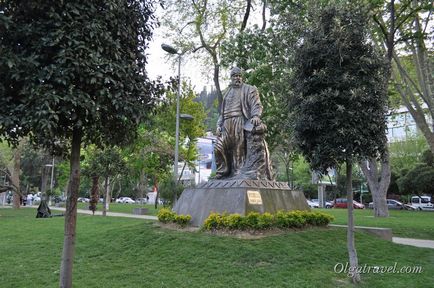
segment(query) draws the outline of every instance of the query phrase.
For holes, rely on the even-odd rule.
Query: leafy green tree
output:
[[[136,135],[136,127],[147,111],[152,101],[152,86],[147,77],[145,49],[148,45],[154,24],[151,1],[118,0],[100,1],[15,1],[5,0],[0,3],[0,136],[16,145],[21,137],[29,135],[31,142],[62,154],[69,154],[71,171],[65,217],[65,233],[60,278],[60,287],[71,287],[76,224],[76,206],[80,180],[80,152],[81,144],[94,143],[100,145],[107,143],[111,145],[129,143]]]
[[[338,168],[341,163],[346,163],[346,181],[348,204],[348,248],[350,267],[355,270],[358,266],[358,260],[354,242],[354,234],[352,178],[353,163],[371,157],[378,157],[383,154],[386,143],[385,131],[386,127],[384,114],[387,102],[383,87],[384,61],[367,41],[366,16],[359,11],[350,11],[346,9],[329,8],[321,12],[318,23],[306,36],[296,52],[294,78],[294,97],[291,101],[294,125],[295,138],[300,149],[313,170],[325,174],[328,168]],[[353,282],[360,282],[360,274],[355,272],[352,278]]]
[[[14,149],[9,149],[11,148],[3,146],[0,155],[0,163],[2,180],[3,183],[0,184],[0,192],[11,191],[13,196],[12,204],[14,209],[20,208],[21,203],[20,198],[24,196],[21,189],[20,177],[21,157],[22,152],[25,141],[23,138]]]
[[[433,182],[434,184],[434,166],[433,155],[430,150],[425,150],[420,157],[421,162],[412,169],[407,171],[403,169],[404,175],[398,179],[397,183],[402,194],[428,195],[433,195],[434,193]]]
[[[104,191],[103,212],[103,216],[106,216],[106,211],[108,210],[111,199],[110,186],[110,179],[115,176],[119,174],[125,173],[126,169],[126,162],[123,158],[120,152],[119,148],[113,147],[107,147],[98,151],[92,156],[89,167],[88,166],[89,172],[88,172],[92,177],[95,183],[95,177],[99,176],[104,179]],[[96,188],[92,187],[92,192]]]
[[[390,159],[392,171],[399,173],[402,169],[410,170],[416,166],[420,162],[423,151],[428,148],[425,137],[420,136],[416,136],[414,137],[410,137],[405,139],[405,141],[394,142],[389,144]]]
[[[155,108],[153,117],[148,120],[147,126],[141,126],[138,132],[139,136],[136,142],[130,147],[132,154],[130,158],[133,167],[137,172],[139,181],[138,186],[142,194],[148,182],[152,182],[156,188],[159,183],[173,176],[171,172],[174,162],[175,131],[177,87],[175,83],[170,84],[166,88],[166,97]],[[180,135],[179,160],[193,170],[197,159],[197,149],[195,144],[198,137],[205,135],[205,125],[206,113],[202,103],[195,101],[196,95],[190,85],[184,82],[182,92],[180,99],[180,110],[182,114],[189,114],[193,116],[193,120],[185,120],[181,119],[180,128]]]
[[[429,194],[433,195],[434,191],[432,183],[434,183],[434,167],[424,164],[420,164],[408,172],[405,176],[401,177],[398,181],[399,188],[404,194],[423,195]]]
[[[369,1],[373,25],[373,38],[376,42],[378,47],[385,47],[386,53],[391,65],[390,75],[394,88],[401,97],[401,102],[409,111],[421,132],[427,140],[430,149],[434,154],[434,127],[430,120],[434,118],[434,81],[432,76],[434,72],[432,40],[434,36],[434,29],[432,29],[433,11],[433,0],[422,0],[418,1],[408,0],[396,1],[392,0]]]
[[[167,36],[182,51],[195,53],[194,57],[202,59],[205,66],[212,66],[212,78],[216,89],[219,107],[221,106],[223,98],[220,82],[221,75],[220,74],[220,50],[222,42],[229,34],[235,31],[241,31],[245,29],[250,15],[251,1],[245,1],[235,0],[231,1],[221,0],[217,1],[197,0],[171,0],[165,2],[166,10],[166,14],[163,18],[163,25],[167,27]]]

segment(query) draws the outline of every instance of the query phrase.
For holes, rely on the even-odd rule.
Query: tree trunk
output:
[[[145,174],[144,169],[141,169],[140,172],[138,189],[139,191],[139,198],[143,198],[144,196],[145,188],[146,190],[145,183]]]
[[[96,208],[97,204],[99,200],[98,186],[99,176],[92,176],[92,183],[91,194],[90,205],[90,209],[94,215]]]
[[[154,186],[156,190],[157,194],[156,192],[155,205],[154,204],[155,208],[156,210],[158,206],[159,195],[158,182],[158,181],[157,177],[154,177]]]
[[[25,197],[21,192],[20,189],[20,170],[21,150],[21,146],[22,148],[21,142],[20,144],[14,151],[13,166],[11,178],[12,186],[16,187],[16,191],[13,191],[13,208],[18,209],[16,208],[20,208],[21,201],[20,200],[20,196]]]
[[[373,197],[374,213],[374,217],[388,217],[389,213],[386,199],[387,195],[387,192],[390,182],[391,173],[389,159],[389,155],[387,150],[381,163],[381,170],[379,174],[377,162],[374,158],[369,159],[367,163],[361,163],[359,164],[364,174],[367,179],[369,187]]]
[[[357,252],[355,246],[355,234],[353,209],[353,202],[352,179],[352,164],[350,160],[347,160],[346,165],[346,179],[347,201],[348,218],[347,237],[347,246],[349,258],[350,269],[352,281],[354,283],[360,282],[360,275],[358,271],[358,259]]]
[[[70,179],[67,198],[65,216],[64,237],[64,241],[60,272],[60,288],[68,288],[72,287],[72,283],[73,261],[75,249],[75,235],[76,229],[77,207],[77,200],[79,191],[80,179],[80,151],[82,134],[80,128],[74,128],[73,133],[72,140],[70,164]]]
[[[216,90],[218,102],[218,110],[220,114],[221,110],[221,109],[223,101],[223,96],[220,85],[219,78],[220,70],[220,66],[216,52],[207,49],[207,50],[211,55],[214,67],[213,72],[213,80]]]
[[[109,196],[110,196],[108,191],[109,189],[109,177],[105,177],[104,186],[104,195],[103,206],[103,210],[102,215],[105,216],[106,216],[107,211],[109,206],[110,199]]]
[[[243,19],[240,31],[240,33],[244,31],[247,25],[247,23],[249,18],[251,7],[251,3],[252,1],[250,0],[245,1],[247,2],[246,9]]]
[[[262,24],[261,31],[264,32],[266,27],[267,22],[266,19],[266,12],[267,4],[267,0],[263,0],[262,15]]]

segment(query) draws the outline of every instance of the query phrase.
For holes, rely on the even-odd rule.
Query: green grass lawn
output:
[[[114,203],[110,203],[109,207],[109,211],[112,212],[126,213],[133,214],[133,209],[136,208],[147,208],[148,210],[147,216],[148,215],[157,215],[158,210],[162,208],[164,206],[159,204],[156,210],[155,206],[150,204],[134,204]],[[89,204],[90,203],[78,203],[78,209],[83,209],[88,210]],[[98,203],[97,206],[97,211],[102,211],[102,203]]]
[[[347,262],[345,229],[325,228],[285,233],[281,235],[249,240],[218,236],[204,233],[166,230],[157,226],[155,222],[137,219],[79,215],[77,222],[76,252],[74,262],[74,287],[253,287],[353,287],[344,273],[334,273],[335,264]],[[59,271],[63,241],[64,218],[35,219],[36,209],[30,208],[16,210],[0,208],[0,287],[58,287]],[[383,274],[371,273],[362,275],[362,283],[357,287],[431,287],[434,282],[434,249],[428,249],[399,245],[362,233],[355,233],[360,265],[391,266],[396,262],[398,267],[420,265],[424,271],[420,274]]]
[[[418,211],[394,210],[390,210],[390,216],[387,218],[383,218],[373,217],[373,209],[354,209],[355,221],[355,226],[370,226],[377,227],[392,228],[393,235],[399,237],[404,237],[425,239],[434,240],[434,212]],[[317,209],[320,211],[328,213],[336,217],[332,224],[347,224],[347,209]]]

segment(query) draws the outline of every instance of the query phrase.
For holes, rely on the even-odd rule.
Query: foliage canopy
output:
[[[328,167],[338,167],[339,163],[361,160],[366,157],[377,157],[383,153],[386,141],[385,132],[386,128],[385,117],[387,99],[383,91],[385,62],[376,52],[371,45],[367,43],[366,18],[363,13],[334,8],[328,8],[323,11],[318,19],[318,24],[309,31],[296,51],[295,60],[295,69],[293,81],[294,96],[291,100],[292,116],[297,144],[313,169],[325,173]]]
[[[84,142],[100,144],[123,144],[135,136],[136,126],[152,102],[152,83],[148,80],[145,69],[146,57],[144,52],[148,45],[155,22],[152,15],[152,4],[148,1],[130,1],[112,0],[108,1],[1,1],[0,9],[0,135],[15,145],[20,137],[29,135],[32,142],[63,152],[68,144],[74,128],[82,131]]]

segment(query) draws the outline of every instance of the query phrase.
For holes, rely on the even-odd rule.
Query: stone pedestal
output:
[[[280,210],[309,210],[304,194],[302,192],[291,190],[288,186],[286,182],[279,182],[263,180],[212,180],[197,187],[184,190],[180,198],[175,205],[173,209],[177,214],[189,214],[192,218],[191,222],[193,226],[201,226],[211,212],[216,212],[221,213],[226,212],[230,214],[237,213],[241,215],[245,215],[252,211],[263,213],[265,212],[274,213]]]

